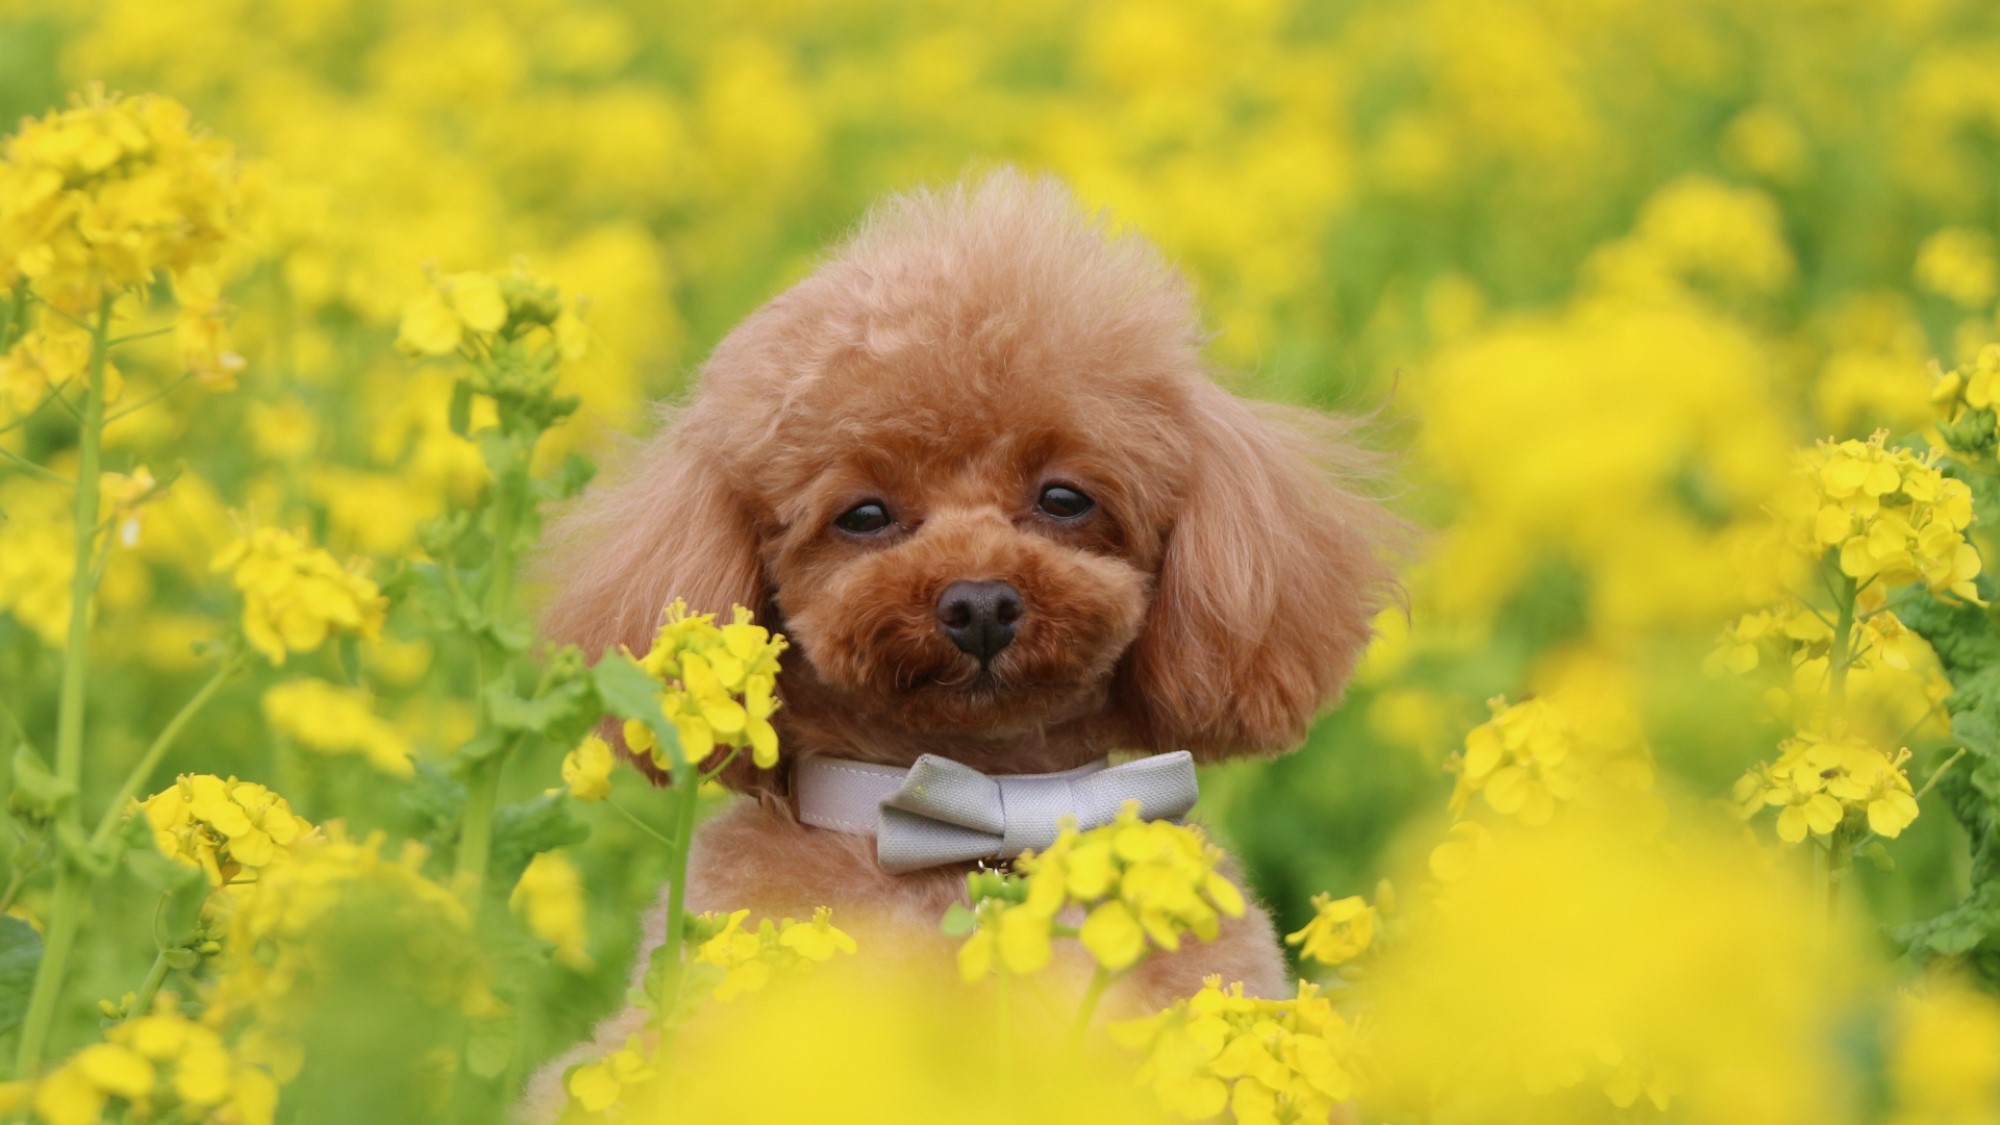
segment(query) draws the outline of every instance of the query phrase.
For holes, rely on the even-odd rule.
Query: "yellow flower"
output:
[[[277,684],[266,690],[261,701],[264,716],[271,727],[308,748],[330,754],[358,753],[374,767],[393,776],[408,777],[413,775],[412,747],[394,725],[375,714],[372,697],[365,691],[314,679],[300,679]]]
[[[417,355],[445,356],[457,350],[468,332],[489,335],[498,331],[506,322],[508,311],[499,280],[490,274],[470,272],[435,277],[433,285],[409,304],[404,311],[397,343],[400,348]]]
[[[1302,945],[1302,954],[1329,966],[1338,966],[1356,958],[1368,949],[1373,940],[1377,917],[1375,909],[1358,895],[1335,900],[1325,893],[1313,897],[1314,917],[1304,928],[1289,935],[1285,939],[1288,944]]]
[[[1827,837],[1842,827],[1851,811],[1876,835],[1894,839],[1916,819],[1919,810],[1904,767],[1910,756],[1906,748],[1892,756],[1853,734],[1828,735],[1807,730],[1781,743],[1778,759],[1754,768],[1737,781],[1732,791],[1740,815],[1748,820],[1766,807],[1780,808],[1776,828],[1781,840],[1794,845],[1812,836]]]
[[[554,959],[560,964],[580,972],[589,970],[594,964],[588,952],[585,922],[587,912],[582,877],[573,864],[557,852],[541,852],[525,868],[509,899],[510,909],[521,918],[532,934],[554,946]]]
[[[314,832],[313,825],[295,814],[284,799],[261,785],[203,774],[184,774],[170,787],[134,805],[144,813],[161,854],[205,872],[212,886],[223,886],[247,872],[255,878],[291,859],[294,849]]]
[[[274,1120],[279,1088],[271,1074],[232,1051],[216,1030],[180,1015],[177,999],[163,993],[155,1010],[112,1025],[105,1033],[105,1040],[82,1049],[33,1084],[33,1104],[40,1119],[52,1125],[96,1123],[101,1120],[150,1120],[155,1103],[179,1104],[174,1119],[223,1125],[269,1125]]]
[[[1357,1050],[1352,1029],[1313,985],[1302,982],[1294,999],[1273,1000],[1245,997],[1241,983],[1222,988],[1220,977],[1209,977],[1198,993],[1151,1017],[1114,1024],[1111,1033],[1120,1044],[1145,1053],[1136,1079],[1152,1091],[1163,1107],[1187,1119],[1206,1119],[1230,1107],[1237,1122],[1309,1122],[1326,1120],[1336,1105],[1354,1095]]]
[[[264,527],[230,544],[214,559],[213,570],[230,572],[235,585],[244,593],[243,629],[251,645],[275,665],[283,665],[288,652],[309,652],[319,647],[331,633],[345,633],[372,640],[378,636],[388,607],[374,582],[354,569],[343,567],[331,556],[295,534]]]
[[[1869,441],[1824,442],[1800,454],[1792,483],[1775,506],[1789,543],[1805,558],[1815,559],[1832,550],[1842,573],[1863,584],[1897,585],[1920,582],[1933,593],[1980,603],[1973,581],[1982,570],[1978,551],[1967,541],[1966,531],[1973,519],[1972,493],[1966,483],[1946,476],[1934,465],[1935,453],[1922,456],[1886,446],[1886,433],[1878,432]]]
[[[1083,833],[1068,827],[1045,852],[1024,852],[1014,864],[1021,877],[1018,902],[990,896],[975,904],[975,927],[958,953],[960,975],[970,983],[990,974],[996,959],[1009,975],[1029,975],[1050,961],[1057,916],[1073,905],[1085,914],[1078,938],[1104,971],[1121,973],[1153,948],[1176,950],[1186,935],[1212,941],[1223,917],[1240,917],[1246,908],[1240,890],[1218,870],[1223,855],[1195,827],[1140,819],[1136,804],[1128,803],[1113,823]]]
[[[1646,792],[1653,780],[1650,749],[1624,710],[1595,703],[1573,690],[1510,704],[1500,697],[1489,701],[1492,718],[1467,734],[1463,753],[1455,762],[1457,777],[1449,806],[1455,819],[1464,815],[1474,794],[1479,794],[1493,811],[1531,825],[1548,824],[1558,807],[1586,796],[1594,799],[1605,794]]]
[[[0,290],[25,277],[42,298],[74,315],[92,313],[105,295],[147,284],[159,270],[179,275],[212,262],[234,230],[237,189],[234,151],[226,143],[194,132],[186,109],[170,99],[153,95],[118,98],[92,86],[67,109],[24,122],[0,154]]]
[[[601,800],[609,795],[611,771],[616,757],[606,741],[596,734],[591,734],[566,754],[561,765],[561,775],[569,793],[578,800],[593,801]]]
[[[1921,288],[1944,296],[1965,309],[1976,309],[1992,304],[1996,289],[1996,267],[1991,239],[1983,232],[1962,228],[1947,228],[1931,235],[1919,246],[1913,276]]]
[[[695,919],[693,926],[697,939],[690,962],[720,971],[720,979],[713,982],[713,998],[725,1002],[762,989],[777,975],[794,973],[811,964],[826,961],[836,953],[853,953],[857,946],[851,937],[831,924],[831,908],[820,907],[810,921],[762,919],[755,929],[743,928],[750,911],[741,909],[727,915],[705,914]]]
[[[809,961],[820,962],[828,960],[837,952],[854,954],[857,947],[853,938],[831,924],[831,907],[818,907],[811,922],[788,922],[782,927],[779,939],[781,945],[794,951]]]
[[[687,761],[705,762],[718,748],[749,749],[758,768],[772,768],[778,761],[777,735],[769,720],[778,705],[775,690],[780,655],[788,646],[786,639],[752,623],[750,611],[738,605],[728,626],[715,626],[713,614],[690,615],[684,602],[678,599],[668,607],[652,646],[639,663],[664,685],[662,713],[674,726]],[[635,753],[651,753],[656,764],[670,767],[647,724],[629,720],[624,725],[625,740]]]
[[[572,1100],[588,1113],[601,1113],[618,1103],[624,1087],[648,1081],[658,1073],[643,1040],[634,1035],[619,1049],[603,1059],[581,1065],[569,1072],[565,1085]]]

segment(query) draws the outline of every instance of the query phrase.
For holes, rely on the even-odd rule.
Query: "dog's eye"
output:
[[[886,506],[878,501],[868,501],[857,505],[838,516],[834,521],[836,527],[851,534],[866,535],[877,533],[890,527],[893,521]]]
[[[1043,489],[1038,501],[1038,509],[1050,517],[1067,520],[1083,516],[1094,508],[1094,501],[1081,491],[1062,485],[1051,485]]]

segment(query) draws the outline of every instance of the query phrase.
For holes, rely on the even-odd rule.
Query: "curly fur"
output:
[[[945,192],[919,191],[886,200],[817,271],[746,319],[714,350],[692,399],[629,462],[616,485],[592,493],[559,525],[544,576],[556,590],[545,631],[594,653],[619,644],[642,650],[670,598],[718,613],[740,603],[791,637],[777,722],[786,759],[813,753],[902,765],[933,752],[994,772],[1059,771],[1118,750],[1190,749],[1204,760],[1291,748],[1337,694],[1369,639],[1371,618],[1397,593],[1386,559],[1403,526],[1353,487],[1371,466],[1340,419],[1243,403],[1214,383],[1201,357],[1203,337],[1186,282],[1147,243],[1084,214],[1057,182],[1004,172]],[[805,828],[790,816],[783,762],[771,772],[733,767],[729,783],[754,798],[702,828],[690,877],[691,906],[801,916],[819,904],[898,955],[949,954],[935,921],[963,884],[958,869],[885,876],[873,862],[872,841]],[[1284,987],[1284,964],[1267,916],[1258,909],[1213,941],[1155,960],[1127,991],[1134,1006],[1162,1002],[1214,971],[1263,991]],[[932,610],[943,587],[960,579],[1006,579],[1026,604],[1017,639],[984,670],[940,633]],[[1035,497],[1051,481],[1082,489],[1098,506],[1074,525],[1036,514]],[[862,540],[831,528],[839,513],[866,499],[886,502],[898,526]],[[538,1080],[538,1102],[560,1105],[560,1060]],[[614,1046],[629,1029],[614,1019],[599,1038]]]

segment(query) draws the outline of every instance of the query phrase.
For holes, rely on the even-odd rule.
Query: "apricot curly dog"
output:
[[[937,925],[973,863],[1043,841],[1074,782],[1117,752],[1190,752],[1195,762],[1292,748],[1339,691],[1369,639],[1371,618],[1397,593],[1385,556],[1403,525],[1353,488],[1371,461],[1347,440],[1351,422],[1245,403],[1217,386],[1202,358],[1203,334],[1185,281],[1141,238],[1109,232],[1054,181],[1003,172],[947,192],[918,191],[882,202],[827,262],[732,330],[705,365],[697,392],[611,487],[593,493],[556,531],[547,633],[593,653],[621,644],[642,652],[671,598],[722,614],[740,603],[793,641],[780,682],[778,768],[730,767],[729,784],[746,797],[700,828],[689,873],[688,908],[802,917],[824,904],[864,945],[908,962],[949,961],[954,947]],[[1254,906],[1213,940],[1150,959],[1123,986],[1125,1007],[1160,1007],[1216,972],[1263,995],[1288,992],[1285,962],[1267,913]],[[931,830],[878,848],[877,810],[926,754],[995,777],[1006,823]],[[530,1116],[554,1116],[564,1065],[620,1045],[644,1017],[628,1011],[534,1081]],[[1136,779],[1148,815],[1177,815],[1185,801],[1162,803]]]

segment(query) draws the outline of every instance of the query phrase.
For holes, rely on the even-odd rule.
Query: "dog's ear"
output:
[[[577,644],[591,661],[619,645],[641,655],[649,649],[668,602],[680,597],[693,612],[716,612],[725,622],[733,605],[744,605],[764,617],[767,600],[752,512],[721,472],[720,458],[688,438],[686,415],[633,453],[613,484],[588,492],[552,526],[536,577],[553,591],[542,618],[543,635],[554,641]],[[655,783],[665,784],[665,772],[626,751],[616,722],[606,722],[601,733]],[[756,786],[760,780],[747,755],[724,771],[723,782],[739,790]]]
[[[1234,753],[1287,750],[1301,742],[1312,718],[1336,698],[1370,638],[1375,613],[1400,595],[1388,561],[1408,534],[1405,525],[1380,505],[1350,489],[1373,459],[1349,441],[1354,423],[1313,413],[1251,406],[1213,385],[1203,387],[1192,406],[1192,479],[1168,536],[1147,623],[1121,669],[1123,692],[1149,749],[1186,749],[1211,760]]]
[[[588,491],[551,529],[538,576],[553,592],[542,619],[544,636],[580,646],[590,659],[621,644],[642,655],[648,648],[668,602],[683,598],[692,612],[715,612],[725,620],[734,604],[762,612],[766,593],[751,510],[723,476],[719,458],[689,440],[685,415],[636,451],[611,485]]]

